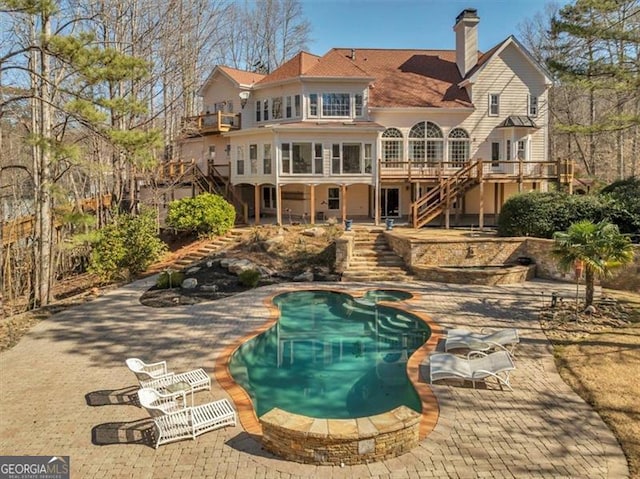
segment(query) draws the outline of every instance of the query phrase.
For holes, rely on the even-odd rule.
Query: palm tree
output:
[[[634,258],[633,246],[629,238],[621,233],[616,225],[604,221],[595,224],[591,221],[585,220],[573,224],[564,232],[555,232],[554,237],[555,243],[552,253],[558,259],[560,270],[569,271],[580,263],[584,266],[586,290],[585,307],[593,304],[595,277],[608,277],[614,268],[631,263]]]

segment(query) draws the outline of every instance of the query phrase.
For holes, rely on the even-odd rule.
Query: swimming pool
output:
[[[417,315],[388,306],[375,304],[376,295],[360,299],[339,292],[312,290],[285,293],[277,296],[272,300],[280,311],[280,319],[273,327],[242,345],[234,354],[229,363],[229,370],[234,380],[244,388],[251,397],[257,416],[261,416],[275,407],[297,414],[319,418],[345,419],[375,415],[405,405],[420,413],[422,403],[406,375],[407,358],[430,337],[431,330]],[[400,299],[387,294],[383,300]]]

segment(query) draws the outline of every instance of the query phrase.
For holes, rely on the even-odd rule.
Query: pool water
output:
[[[229,367],[234,380],[250,394],[258,417],[276,407],[292,413],[319,418],[345,419],[375,415],[405,404],[420,413],[421,401],[406,376],[406,363],[409,356],[429,338],[430,330],[422,320],[411,313],[387,306],[377,305],[368,299],[356,299],[347,294],[325,291],[301,291],[282,294],[273,299],[280,310],[281,318],[272,328],[242,345],[231,358]]]

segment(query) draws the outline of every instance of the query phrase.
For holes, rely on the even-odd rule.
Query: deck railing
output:
[[[241,119],[240,114],[224,113],[220,111],[213,113],[207,113],[200,115],[183,118],[182,125],[183,130],[188,134],[199,134],[225,132],[240,128],[241,124]]]

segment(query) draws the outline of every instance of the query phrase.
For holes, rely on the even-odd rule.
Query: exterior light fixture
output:
[[[239,95],[241,102],[241,107],[244,108],[250,96],[250,92],[248,91],[241,91],[239,94]]]

